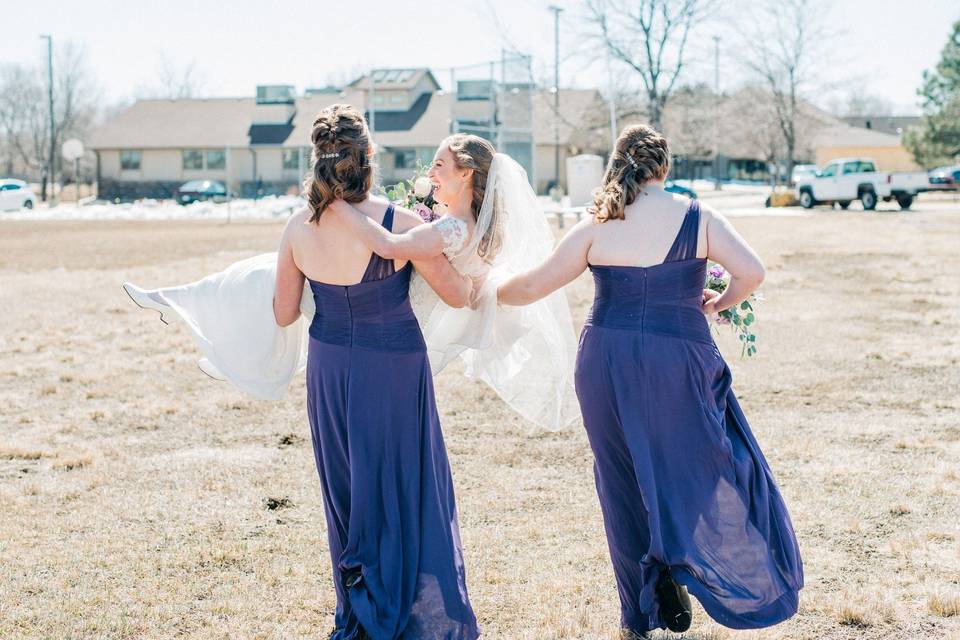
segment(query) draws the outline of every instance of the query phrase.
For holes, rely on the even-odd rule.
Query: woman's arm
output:
[[[549,258],[540,265],[525,273],[514,275],[498,287],[498,302],[507,305],[520,306],[529,304],[544,297],[575,279],[587,268],[587,255],[592,242],[592,228],[595,223],[591,215],[576,225],[561,241]]]
[[[327,211],[332,212],[345,222],[364,245],[378,255],[386,259],[417,260],[441,255],[444,248],[444,240],[441,233],[430,225],[420,224],[405,232],[395,233],[388,230],[343,200],[338,199],[328,207]]]
[[[459,273],[441,252],[431,257],[412,260],[414,267],[438,295],[443,302],[452,307],[457,308],[466,306],[470,299],[473,288],[473,282],[470,278]],[[403,208],[396,207],[394,217],[394,227],[400,234],[388,234],[396,237],[407,236],[418,228],[428,227],[418,215]]]
[[[276,323],[282,327],[290,326],[300,317],[300,304],[303,292],[305,278],[303,273],[298,268],[294,260],[292,244],[292,237],[298,227],[294,225],[302,225],[306,218],[306,212],[291,217],[284,230],[278,251],[275,292],[273,300],[273,306]]]
[[[758,256],[722,214],[705,207],[707,214],[707,224],[706,231],[708,252],[707,257],[711,260],[720,264],[732,275],[727,287],[721,295],[705,302],[703,306],[704,313],[711,314],[723,311],[738,304],[747,298],[762,282],[765,276],[765,269]]]
[[[457,272],[443,255],[421,260],[412,261],[415,268],[437,294],[444,303],[451,307],[460,308],[465,306],[469,303],[473,286],[471,279]]]

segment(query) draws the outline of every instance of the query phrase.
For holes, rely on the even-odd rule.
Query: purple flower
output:
[[[435,213],[428,207],[422,203],[416,203],[413,207],[414,212],[418,214],[424,221],[428,223],[438,219],[440,216]]]
[[[725,276],[725,272],[724,268],[719,265],[714,265],[708,272],[711,277],[718,278],[722,278]]]

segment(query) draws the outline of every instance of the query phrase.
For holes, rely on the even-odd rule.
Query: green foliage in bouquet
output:
[[[383,186],[384,195],[392,202],[408,209],[413,210],[417,203],[423,203],[432,208],[432,198],[429,194],[422,197],[418,196],[416,192],[416,182],[421,179],[426,179],[426,174],[430,165],[423,165],[418,159],[416,169],[414,175],[410,179],[402,181],[392,185]]]
[[[741,357],[755,355],[757,351],[756,342],[757,337],[753,330],[752,326],[755,322],[757,317],[752,303],[760,299],[752,293],[748,299],[718,314],[722,322],[730,324],[733,329],[737,334],[742,346]],[[728,277],[723,267],[718,264],[712,264],[708,270],[705,288],[721,293],[728,287]]]

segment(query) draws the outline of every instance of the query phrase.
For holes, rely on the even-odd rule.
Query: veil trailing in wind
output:
[[[525,418],[543,428],[555,431],[579,416],[573,383],[576,340],[566,295],[562,289],[530,305],[522,307],[498,306],[496,292],[497,286],[510,276],[537,267],[552,253],[555,242],[550,226],[523,168],[509,156],[499,153],[494,156],[488,175],[484,199],[471,238],[451,261],[456,270],[484,282],[472,308],[452,309],[437,298],[422,281],[412,285],[411,298],[422,329],[435,375],[457,356],[464,360],[467,375],[484,381],[508,404]],[[482,244],[489,249],[485,257],[478,255]]]

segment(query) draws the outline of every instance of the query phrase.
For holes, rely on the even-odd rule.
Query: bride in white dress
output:
[[[445,216],[401,234],[392,234],[341,200],[327,209],[347,222],[370,249],[385,258],[414,259],[445,255],[458,272],[474,279],[475,287],[471,307],[454,308],[442,302],[422,278],[414,277],[409,294],[426,342],[434,376],[458,356],[464,361],[466,374],[484,381],[523,417],[544,428],[557,430],[578,416],[573,380],[576,340],[565,294],[561,290],[528,307],[497,307],[496,286],[511,274],[527,271],[551,255],[554,237],[523,169],[507,155],[497,153],[486,139],[459,133],[441,142],[428,175],[434,186],[434,198],[445,207]],[[302,318],[287,327],[278,327],[273,312],[277,254],[270,252],[234,264],[223,271],[187,285],[147,290],[125,282],[124,289],[139,306],[159,311],[164,322],[182,318],[203,354],[199,367],[209,376],[226,381],[260,399],[281,399],[294,375],[305,367],[308,324],[316,311],[308,288],[301,302]]]

